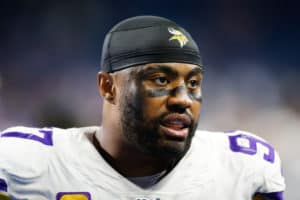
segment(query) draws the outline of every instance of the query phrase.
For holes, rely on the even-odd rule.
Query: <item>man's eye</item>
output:
[[[164,86],[168,84],[170,82],[164,77],[157,77],[159,78],[155,78],[154,80],[157,85]]]
[[[200,81],[196,80],[190,80],[188,83],[188,87],[192,89],[195,89],[199,87],[200,85]]]

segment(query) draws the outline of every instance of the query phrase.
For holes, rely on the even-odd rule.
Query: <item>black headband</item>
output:
[[[139,16],[124,20],[113,27],[106,36],[103,45],[101,61],[101,70],[109,72],[112,72],[120,70],[133,66],[147,63],[170,62],[178,62],[194,64],[202,67],[201,57],[200,56],[198,47],[189,33],[175,23],[165,18],[153,16]]]

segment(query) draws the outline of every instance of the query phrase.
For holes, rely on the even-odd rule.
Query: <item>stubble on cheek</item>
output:
[[[143,137],[143,124],[144,120],[143,111],[143,105],[141,97],[142,97],[140,90],[137,86],[132,80],[128,80],[128,82],[124,85],[120,104],[121,120],[121,124],[123,135],[125,136],[125,140],[132,146],[140,150],[143,145],[141,141]]]

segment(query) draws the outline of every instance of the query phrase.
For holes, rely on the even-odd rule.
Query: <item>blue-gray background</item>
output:
[[[0,129],[15,125],[42,126],[52,125],[64,127],[101,124],[101,100],[97,90],[96,74],[99,69],[101,45],[106,32],[116,23],[125,18],[137,15],[159,15],[172,19],[189,31],[199,45],[205,65],[204,102],[199,128],[211,130],[224,130],[241,129],[253,132],[267,139],[281,154],[287,184],[286,199],[300,199],[297,189],[300,184],[300,150],[298,144],[300,140],[300,96],[299,92],[300,58],[300,24],[299,3],[290,0],[274,1],[240,1],[236,0],[178,1],[113,1],[105,0],[75,1],[1,0],[0,9]]]

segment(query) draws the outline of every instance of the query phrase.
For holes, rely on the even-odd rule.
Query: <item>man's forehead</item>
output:
[[[197,65],[184,63],[148,63],[146,64],[133,66],[122,70],[111,73],[110,74],[115,77],[123,77],[122,79],[130,80],[131,79],[139,78],[139,79],[143,78],[148,75],[148,74],[161,72],[166,74],[176,76],[180,75],[186,76],[199,75],[203,78],[203,68]]]
[[[197,65],[185,63],[147,63],[147,64],[136,66],[132,68],[133,71],[137,73],[155,70],[156,71],[163,71],[167,73],[172,71],[180,73],[181,72],[186,72],[193,71],[197,73],[202,74],[203,73],[203,69]]]

